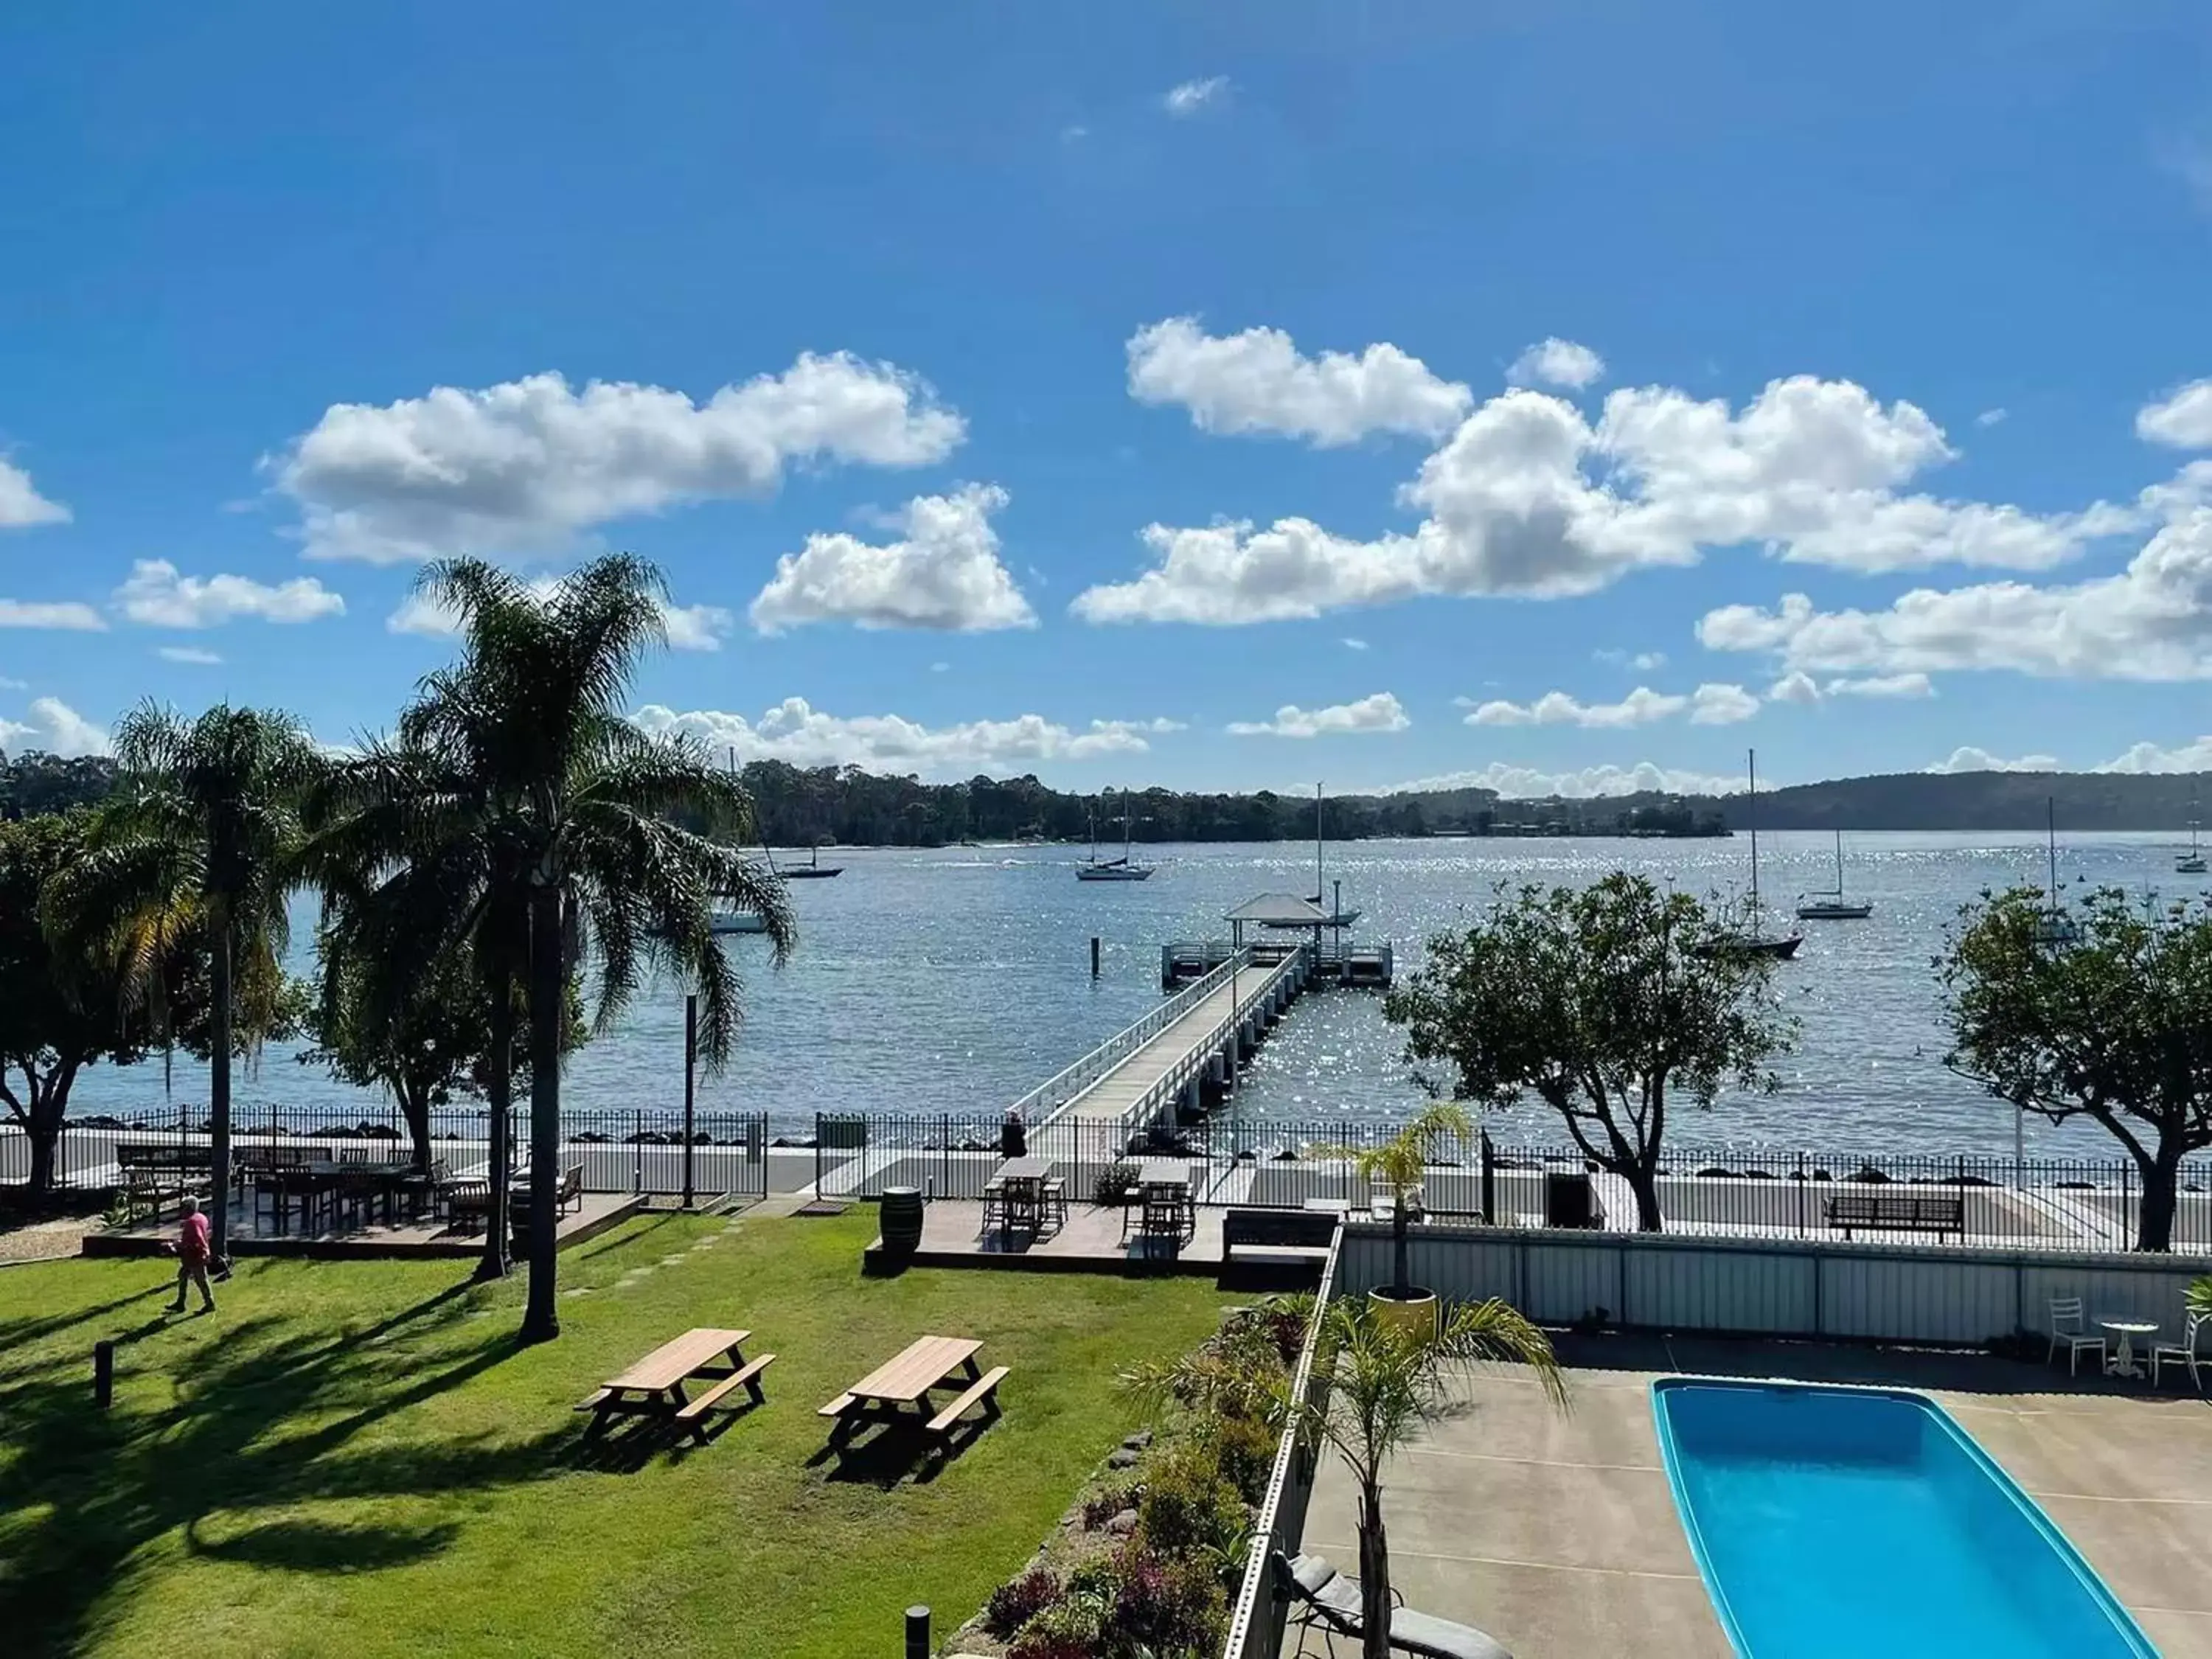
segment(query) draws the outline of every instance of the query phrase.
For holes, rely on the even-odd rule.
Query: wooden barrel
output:
[[[924,1209],[921,1190],[907,1185],[884,1188],[880,1200],[880,1232],[884,1254],[901,1258],[912,1256],[919,1248],[922,1234]]]

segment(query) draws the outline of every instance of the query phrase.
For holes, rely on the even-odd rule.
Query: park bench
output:
[[[1919,1193],[1871,1192],[1833,1194],[1826,1201],[1826,1224],[1842,1231],[1847,1241],[1859,1230],[1932,1233],[1942,1236],[1956,1232],[1963,1242],[1965,1229],[1964,1200],[1960,1195]]]
[[[151,1219],[158,1219],[165,1202],[179,1202],[186,1196],[204,1198],[212,1191],[212,1152],[207,1148],[156,1143],[121,1143],[116,1147],[115,1154],[126,1212],[135,1218],[142,1203]]]
[[[1310,1284],[1329,1253],[1341,1218],[1340,1211],[1331,1209],[1231,1208],[1224,1213],[1223,1237],[1224,1275],[1235,1266],[1296,1267]]]

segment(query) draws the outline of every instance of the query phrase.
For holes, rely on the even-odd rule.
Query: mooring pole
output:
[[[1094,935],[1091,937],[1090,946],[1091,975],[1095,980],[1101,976],[1101,938]]]
[[[697,997],[695,994],[687,995],[685,1011],[685,1036],[683,1170],[683,1207],[688,1211],[693,1207],[695,1197],[695,1145],[696,1069],[697,1053]]]

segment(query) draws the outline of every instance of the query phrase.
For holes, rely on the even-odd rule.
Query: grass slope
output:
[[[9,1654],[263,1656],[739,1654],[826,1656],[894,1650],[904,1606],[931,1603],[948,1632],[1028,1556],[1092,1467],[1136,1419],[1113,1379],[1131,1361],[1183,1350],[1213,1326],[1222,1298],[1203,1281],[915,1271],[892,1280],[862,1279],[857,1264],[875,1219],[866,1213],[837,1220],[646,1218],[562,1256],[564,1335],[540,1348],[515,1345],[521,1283],[474,1287],[461,1264],[244,1262],[213,1318],[164,1319],[159,1264],[68,1261],[0,1271],[0,1646]],[[710,1446],[624,1460],[581,1448],[574,1406],[605,1376],[692,1324],[743,1325],[780,1358],[766,1377],[769,1404],[735,1420]],[[1003,1419],[931,1477],[902,1459],[819,1462],[826,1426],[814,1408],[915,1336],[931,1331],[979,1338],[985,1363],[1011,1364]],[[103,1336],[118,1342],[117,1404],[104,1416],[90,1404],[91,1346]]]

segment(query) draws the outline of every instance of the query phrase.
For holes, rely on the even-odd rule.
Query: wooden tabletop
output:
[[[750,1337],[750,1330],[696,1328],[662,1345],[604,1385],[609,1389],[662,1390],[672,1388],[704,1366],[721,1358]]]
[[[1176,1158],[1146,1158],[1139,1162],[1139,1182],[1144,1186],[1188,1187],[1190,1179],[1190,1165],[1188,1160]]]
[[[978,1340],[928,1334],[919,1339],[894,1358],[847,1390],[854,1397],[889,1402],[911,1403],[971,1358],[981,1347]]]
[[[1052,1168],[1052,1160],[1039,1157],[1024,1157],[1007,1160],[999,1167],[995,1176],[1002,1181],[1040,1182],[1048,1177]]]

